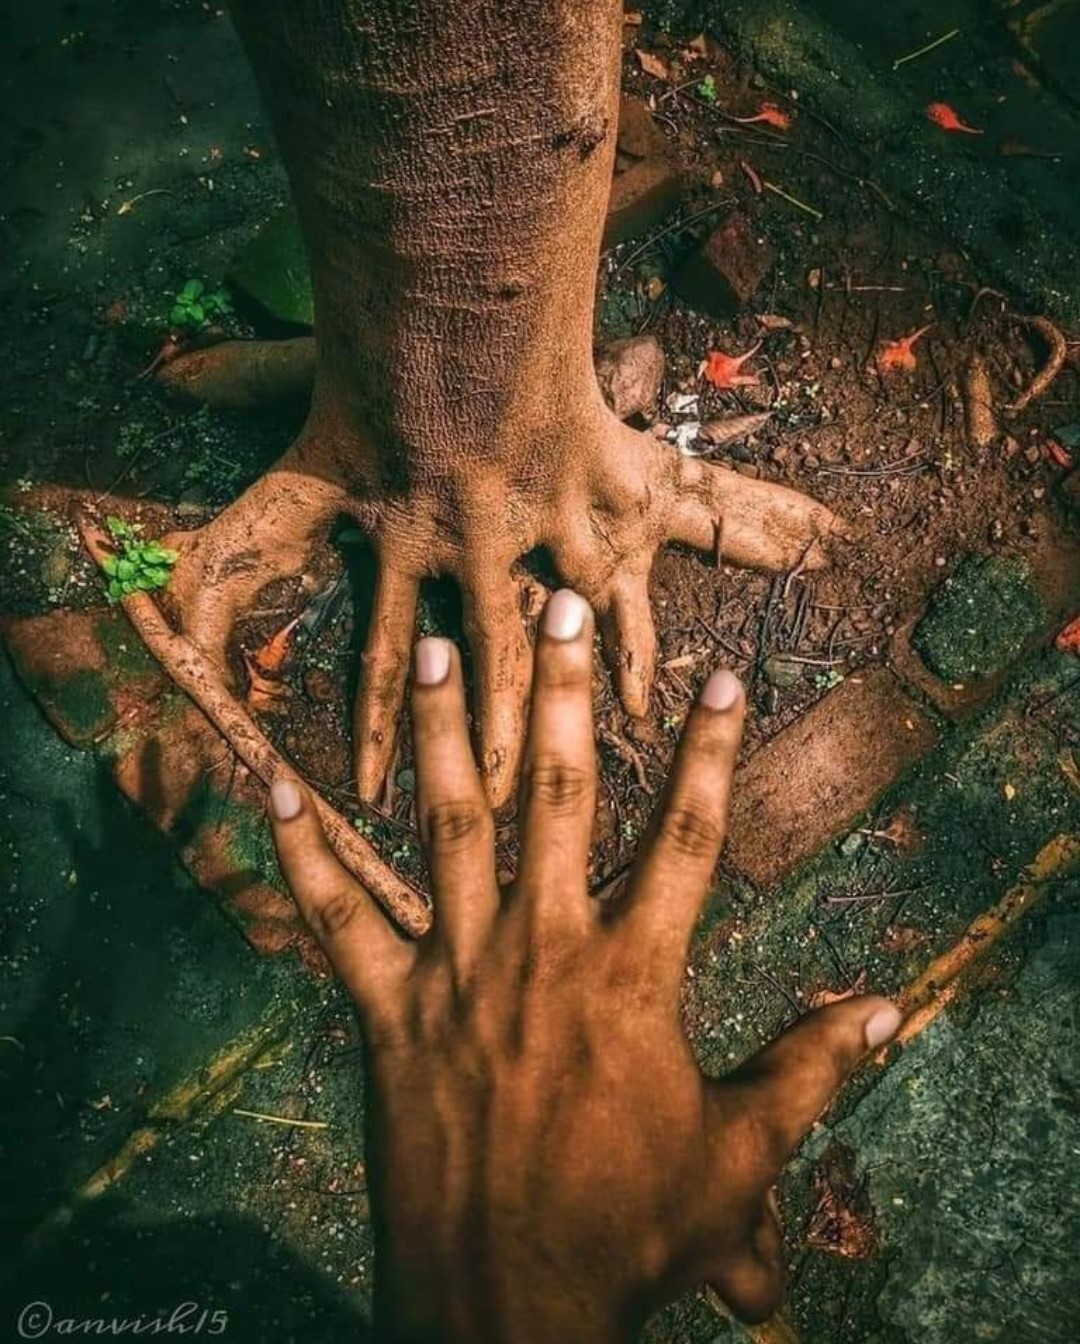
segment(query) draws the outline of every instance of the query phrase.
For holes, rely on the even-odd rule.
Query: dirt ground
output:
[[[898,636],[966,553],[1020,557],[1053,590],[1055,566],[1073,563],[1057,539],[1077,531],[1060,489],[1080,460],[1080,338],[1064,327],[1068,358],[1051,387],[1023,411],[1008,411],[1051,355],[1046,330],[992,267],[897,204],[864,143],[717,39],[666,21],[660,7],[627,24],[623,90],[647,103],[685,179],[681,203],[660,222],[603,254],[598,282],[597,340],[652,333],[663,346],[667,370],[656,411],[640,423],[659,434],[688,421],[768,413],[757,431],[723,447],[695,446],[724,468],[805,490],[856,524],[860,539],[837,549],[831,569],[767,577],[670,550],[651,578],[661,655],[650,716],[628,721],[601,672],[595,686],[603,783],[591,877],[599,889],[624,872],[662,784],[684,716],[702,679],[720,662],[746,680],[752,704],[744,752],[749,759],[853,674],[892,660]],[[143,522],[149,536],[193,525],[229,500],[287,445],[303,414],[222,412],[168,401],[145,374],[168,335],[172,300],[191,277],[219,285],[236,253],[288,198],[280,169],[228,23],[214,8],[187,0],[109,12],[89,1],[20,15],[6,78],[16,115],[1,144],[9,202],[0,222],[9,257],[0,379],[4,402],[0,609],[19,616],[100,605],[104,586],[57,506],[59,487],[81,491],[102,510]],[[232,662],[243,686],[244,661],[317,600],[327,608],[314,636],[294,643],[274,677],[281,695],[259,718],[267,734],[406,876],[424,879],[412,808],[413,766],[407,733],[381,807],[359,808],[350,794],[349,712],[370,599],[371,567],[362,544],[342,529],[313,568],[314,581],[271,588],[237,634]],[[762,287],[737,315],[720,322],[674,291],[673,278],[716,223],[737,208],[777,255]],[[963,892],[937,907],[922,889],[844,942],[845,954],[901,982],[908,966],[882,956],[882,940],[909,937],[908,952],[943,946],[980,906],[986,887]],[[696,972],[705,975],[723,929],[791,949],[783,919],[772,930],[734,873],[735,890],[710,909]],[[314,1009],[318,1033],[296,1094],[356,1047],[338,1001]],[[825,886],[837,900],[905,890],[888,852],[863,853],[849,885]],[[755,384],[718,391],[699,372],[710,351],[750,352]],[[272,337],[294,333],[235,291],[223,333]],[[461,637],[456,593],[435,581],[425,591],[420,628]],[[722,1066],[725,1050],[709,1042],[716,1008],[707,988],[689,985],[687,1011],[703,1054]],[[973,428],[972,360],[984,364],[996,419],[987,439]],[[719,1320],[698,1303],[666,1339],[718,1339]],[[1028,855],[993,833],[994,883],[1015,877]],[[932,156],[950,134],[917,114],[912,153]],[[885,368],[889,345],[923,328],[912,367]],[[534,598],[555,581],[538,555],[525,565]],[[290,1166],[298,1151],[286,1141],[245,1155]],[[500,866],[514,870],[511,816],[499,827]],[[949,822],[929,841],[934,863],[948,864]],[[781,994],[824,985],[796,968]],[[883,1338],[845,1318],[834,1338]],[[841,729],[856,744],[867,726],[852,718]],[[771,105],[788,125],[750,120]],[[1074,731],[1054,721],[1055,745]],[[830,1167],[834,1186],[856,1180]]]

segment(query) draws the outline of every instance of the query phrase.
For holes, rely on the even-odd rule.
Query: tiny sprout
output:
[[[170,580],[172,569],[179,557],[179,552],[165,547],[157,540],[143,540],[142,535],[143,529],[140,524],[131,524],[116,516],[106,518],[106,527],[116,547],[116,553],[102,557],[101,568],[108,579],[107,592],[110,603],[116,603],[136,592],[149,592],[165,588]]]

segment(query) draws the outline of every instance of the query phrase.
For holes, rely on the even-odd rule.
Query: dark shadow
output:
[[[59,1320],[94,1321],[172,1319],[193,1326],[185,1333],[200,1340],[219,1334],[231,1344],[282,1344],[293,1340],[307,1344],[361,1344],[372,1339],[370,1328],[357,1306],[357,1296],[336,1287],[331,1279],[307,1268],[254,1220],[230,1216],[219,1219],[199,1218],[147,1226],[128,1220],[122,1203],[98,1207],[79,1218],[47,1248],[28,1256],[0,1288],[0,1329],[4,1339],[55,1337]],[[46,1319],[43,1303],[53,1313],[52,1331],[35,1336],[30,1328]],[[117,1334],[115,1330],[84,1329],[74,1337]]]

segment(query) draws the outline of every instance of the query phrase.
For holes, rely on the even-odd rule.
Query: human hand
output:
[[[588,898],[586,874],[597,787],[591,693],[593,620],[585,601],[565,590],[548,601],[538,637],[529,730],[519,789],[520,863],[515,882],[501,891],[496,883],[493,822],[470,751],[459,654],[446,639],[422,639],[416,647],[413,704],[418,822],[430,865],[435,917],[431,933],[415,944],[401,937],[336,859],[323,836],[309,794],[291,777],[274,781],[271,812],[281,865],[302,912],[359,1007],[367,1047],[369,1174],[376,1245],[375,1329],[385,1340],[589,1344],[630,1339],[653,1309],[705,1280],[744,1318],[759,1319],[773,1311],[782,1289],[782,1242],[770,1190],[785,1162],[861,1058],[896,1032],[900,1013],[882,997],[856,997],[809,1014],[735,1071],[716,1081],[700,1073],[679,1021],[679,997],[691,935],[722,844],[744,713],[743,689],[729,672],[713,673],[689,716],[668,785],[622,898],[604,903]]]

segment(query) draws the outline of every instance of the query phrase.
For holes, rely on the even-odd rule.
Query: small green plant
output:
[[[374,824],[368,817],[358,816],[353,819],[353,825],[357,832],[367,840],[372,841],[376,838],[376,833]]]
[[[175,298],[168,318],[172,325],[200,330],[215,318],[228,316],[233,311],[231,299],[224,288],[208,291],[203,281],[193,278],[187,281]]]
[[[698,96],[704,101],[711,104],[715,103],[717,99],[717,91],[714,77],[710,74],[705,77],[698,85],[697,90]]]
[[[157,540],[144,540],[142,536],[143,528],[138,524],[130,524],[115,516],[109,516],[106,521],[107,529],[116,547],[116,553],[102,558],[101,566],[108,579],[107,593],[110,602],[115,603],[137,591],[156,591],[168,585],[172,569],[179,557],[179,552],[165,547]]]

